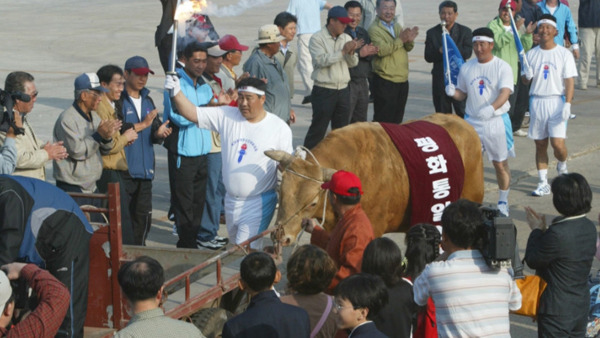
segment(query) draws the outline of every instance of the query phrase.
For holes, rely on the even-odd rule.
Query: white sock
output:
[[[508,190],[499,190],[499,202],[504,202],[508,204],[508,196],[510,189],[506,189]]]
[[[558,161],[557,168],[557,170],[560,174],[560,172],[567,171],[567,163],[565,160],[564,162]]]
[[[538,170],[539,180],[540,178],[540,183],[544,183],[546,184],[548,183],[547,178],[547,174],[548,170],[546,169],[540,169],[542,170]]]

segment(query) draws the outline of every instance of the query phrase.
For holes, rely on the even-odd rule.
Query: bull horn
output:
[[[337,173],[337,170],[329,168],[322,168],[323,180],[325,182],[327,182],[331,180],[331,178],[336,171]]]
[[[263,153],[270,158],[280,163],[284,168],[290,165],[294,159],[294,157],[290,154],[284,151],[278,150],[268,150]]]

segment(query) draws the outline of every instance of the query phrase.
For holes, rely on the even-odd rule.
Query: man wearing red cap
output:
[[[171,128],[167,126],[169,121],[163,122],[157,117],[158,112],[154,103],[149,95],[150,91],[146,87],[149,73],[154,74],[144,57],[138,56],[133,56],[126,61],[124,69],[125,87],[119,100],[115,101],[115,111],[117,115],[123,122],[123,131],[132,127],[138,134],[138,138],[129,146],[125,148],[128,171],[124,176],[125,189],[130,199],[129,207],[134,236],[134,245],[144,245],[151,225],[152,205],[152,182],[155,172],[155,166],[153,144],[160,144],[171,132]]]
[[[240,44],[236,37],[228,34],[222,37],[218,42],[221,49],[227,52],[223,57],[223,60],[219,72],[215,75],[220,78],[222,82],[222,86],[224,90],[235,89],[236,82],[238,78],[233,68],[240,64],[242,56],[242,52],[248,50],[248,46]]]
[[[329,190],[328,198],[339,221],[330,233],[317,225],[315,219],[304,219],[302,224],[305,231],[312,233],[311,244],[318,246],[326,250],[338,266],[338,270],[327,290],[331,294],[339,282],[349,276],[360,272],[363,253],[366,247],[374,238],[374,232],[370,221],[360,205],[360,199],[363,194],[360,179],[351,172],[341,170],[333,174],[331,180],[322,184],[323,189]]]

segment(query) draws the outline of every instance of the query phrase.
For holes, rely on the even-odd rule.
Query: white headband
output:
[[[264,96],[265,94],[265,92],[256,88],[252,86],[246,86],[238,88],[238,92],[247,92],[256,94],[260,96]]]
[[[555,28],[557,28],[557,26],[555,22],[549,19],[541,19],[543,20],[539,20],[537,24],[538,28],[541,24],[548,24],[554,27]]]
[[[472,42],[479,41],[483,41],[492,43],[494,42],[493,38],[491,38],[487,36],[473,36],[472,41]]]

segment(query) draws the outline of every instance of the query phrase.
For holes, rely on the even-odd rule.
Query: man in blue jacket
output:
[[[541,9],[543,14],[552,14],[556,19],[556,21],[558,32],[554,39],[555,43],[560,46],[564,46],[565,34],[565,28],[569,35],[569,41],[571,44],[573,55],[575,59],[579,59],[579,49],[577,27],[573,18],[569,7],[558,0],[544,0],[538,3],[538,5]]]
[[[129,206],[134,235],[134,244],[139,245],[144,245],[151,225],[152,205],[152,181],[154,177],[155,163],[153,145],[161,143],[171,132],[171,128],[167,126],[169,122],[162,123],[158,117],[156,108],[149,94],[149,90],[145,88],[148,78],[148,73],[155,74],[149,67],[147,62],[142,56],[133,56],[126,61],[124,69],[125,81],[125,88],[119,101],[115,101],[115,111],[123,121],[123,131],[132,127],[138,132],[138,138],[129,146],[125,148],[125,152],[129,171],[124,177],[126,192],[129,196],[131,201]]]
[[[89,243],[93,230],[77,203],[63,191],[53,185],[37,179],[19,176],[0,175],[0,266],[16,261],[34,264],[46,269],[69,289],[71,295],[69,308],[56,337],[82,337],[87,307],[89,267]]]
[[[168,162],[172,204],[174,209],[179,238],[177,247],[188,248],[197,248],[196,237],[200,238],[198,245],[212,249],[222,248],[227,242],[220,237],[216,240],[217,229],[203,229],[201,223],[205,200],[207,181],[207,155],[210,151],[212,144],[210,130],[198,128],[196,124],[179,115],[176,109],[171,103],[169,91],[164,92],[164,118],[172,122],[173,133],[166,138],[164,145],[168,151]],[[185,96],[196,106],[206,106],[213,97],[212,89],[201,77],[207,64],[207,51],[204,45],[194,42],[187,45],[184,51],[185,66],[176,70],[181,79],[181,89]]]

